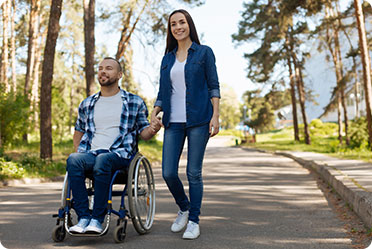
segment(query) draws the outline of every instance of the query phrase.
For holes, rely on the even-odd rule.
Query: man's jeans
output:
[[[163,148],[162,175],[168,187],[181,211],[189,210],[189,220],[198,223],[203,193],[202,170],[202,166],[205,149],[210,135],[209,132],[209,123],[201,126],[186,128],[185,123],[170,123],[169,127],[165,129],[164,135]],[[183,185],[178,175],[179,162],[186,136],[188,141],[187,158],[187,177],[189,184],[189,192],[190,202],[185,193]]]
[[[99,150],[95,156],[93,153],[72,153],[67,160],[67,165],[68,177],[74,201],[74,208],[78,216],[78,219],[85,218],[93,218],[102,223],[104,219],[106,212],[111,175],[113,171],[124,168],[129,166],[130,160],[119,157],[118,155],[112,152],[108,152],[107,150]],[[94,179],[94,203],[92,215],[90,213],[89,208],[88,195],[85,183],[85,171],[92,171]]]

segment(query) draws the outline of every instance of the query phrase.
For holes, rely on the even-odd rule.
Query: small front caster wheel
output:
[[[124,242],[124,240],[126,236],[126,232],[124,226],[117,226],[114,231],[114,239],[116,243],[120,243]]]
[[[52,239],[56,242],[62,242],[64,239],[66,235],[66,233],[65,229],[63,225],[58,225],[60,226],[55,227],[52,232]]]

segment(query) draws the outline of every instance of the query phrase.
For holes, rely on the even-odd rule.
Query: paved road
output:
[[[0,241],[7,249],[39,248],[72,248],[76,249],[91,248],[161,249],[184,248],[208,248],[212,249],[239,248],[260,249],[293,248],[336,249],[351,248],[351,241],[347,238],[341,223],[333,213],[309,172],[289,158],[226,146],[220,137],[211,140],[207,150],[203,172],[205,189],[201,220],[201,237],[194,241],[186,241],[181,239],[182,234],[170,233],[170,225],[175,216],[177,209],[162,179],[159,167],[153,167],[156,178],[157,197],[155,222],[151,233],[141,236],[137,235],[131,223],[128,224],[127,235],[124,244],[114,244],[112,230],[106,236],[99,238],[85,238],[67,237],[63,243],[56,243],[51,240],[51,231],[55,225],[55,221],[51,216],[59,207],[60,190],[62,183],[58,182],[53,183],[31,184],[14,187],[0,188]],[[182,167],[181,172],[184,179],[184,166],[186,162],[184,156],[181,161]]]

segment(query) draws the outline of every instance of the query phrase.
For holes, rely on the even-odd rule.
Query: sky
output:
[[[243,0],[235,0],[227,2],[226,0],[206,0],[203,6],[190,8],[189,6],[180,4],[175,0],[173,5],[175,9],[184,8],[189,12],[193,19],[202,44],[207,45],[212,48],[216,58],[216,65],[220,83],[233,87],[240,101],[243,92],[256,88],[246,77],[246,61],[243,57],[244,53],[247,52],[247,45],[243,45],[236,47],[232,41],[231,34],[238,32],[238,23],[241,18],[241,12],[243,9]],[[133,68],[135,79],[140,85],[142,92],[148,97],[156,97],[158,87],[159,69],[162,57],[165,47],[165,38],[159,43],[159,47],[155,49],[149,46],[145,48],[139,44],[133,44],[134,52],[134,63]],[[107,44],[108,40],[115,41],[113,45],[108,47],[112,50],[111,55],[115,53],[120,34],[117,34],[111,39],[97,39],[97,47],[101,44]]]

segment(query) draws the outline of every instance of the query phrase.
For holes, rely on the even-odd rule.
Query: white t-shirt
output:
[[[106,97],[100,96],[94,107],[94,116],[95,132],[93,137],[91,146],[91,150],[105,149],[109,149],[113,143],[120,133],[119,129],[123,102],[122,101],[120,91],[115,96]]]
[[[186,89],[184,69],[187,60],[180,62],[176,59],[174,64],[170,72],[170,76],[172,85],[171,106],[170,118],[170,122],[186,122]]]

